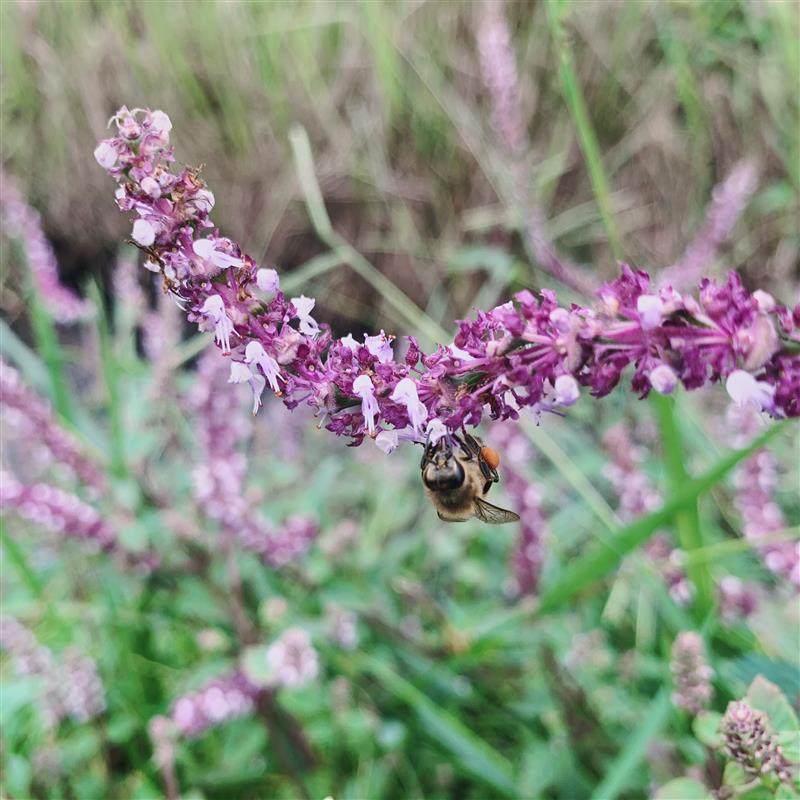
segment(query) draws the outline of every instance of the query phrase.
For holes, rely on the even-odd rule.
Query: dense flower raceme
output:
[[[0,648],[9,653],[12,658],[17,674],[35,676],[43,680],[43,687],[38,706],[45,727],[52,727],[66,717],[70,717],[79,722],[86,722],[102,713],[106,708],[105,691],[93,661],[72,648],[64,652],[63,661],[59,663],[52,651],[40,643],[32,632],[15,618],[3,615],[0,619]]]
[[[727,754],[740,764],[748,775],[761,778],[769,777],[782,781],[789,781],[791,777],[790,765],[777,742],[774,734],[768,729],[765,715],[749,706],[745,701],[732,701],[728,706],[721,724],[721,731]]]
[[[1,175],[2,195],[0,202],[0,217],[4,230],[19,242],[38,293],[49,313],[57,322],[67,324],[90,317],[94,312],[93,305],[82,298],[71,289],[63,285],[58,274],[56,258],[52,248],[43,231],[39,214],[23,200],[22,196],[12,181],[5,175]]]
[[[314,299],[284,297],[275,270],[261,268],[232,241],[220,235],[208,217],[215,199],[193,168],[171,172],[170,120],[162,111],[121,109],[112,119],[118,133],[96,147],[95,158],[118,182],[116,197],[119,208],[136,214],[131,236],[150,256],[145,266],[162,274],[165,284],[193,322],[212,333],[223,353],[231,356],[231,381],[250,384],[256,411],[266,385],[292,409],[304,401],[326,420],[327,429],[360,443],[367,434],[388,452],[402,438],[421,438],[428,423],[439,419],[450,431],[479,424],[487,406],[491,418],[517,418],[520,407],[547,408],[576,401],[580,384],[600,398],[618,384],[627,365],[634,365],[632,388],[644,396],[652,389],[669,394],[680,381],[689,390],[723,378],[737,402],[754,405],[776,416],[800,416],[800,356],[793,353],[800,344],[800,305],[791,312],[764,292],[748,293],[733,272],[723,284],[703,280],[698,300],[666,288],[654,291],[646,273],[624,266],[620,278],[600,290],[597,308],[560,307],[553,292],[519,292],[512,301],[460,323],[453,343],[425,356],[410,335],[403,359],[395,359],[393,338],[382,334],[356,341],[352,336],[336,339],[312,317]]]
[[[51,460],[65,468],[95,492],[101,492],[105,483],[103,474],[96,464],[88,457],[78,443],[56,420],[49,404],[26,386],[17,370],[0,359],[0,406],[3,410],[5,422],[13,429],[16,437],[35,441],[45,447]]]

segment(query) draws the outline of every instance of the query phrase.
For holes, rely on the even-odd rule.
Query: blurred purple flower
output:
[[[180,733],[190,738],[197,737],[208,729],[231,719],[252,713],[255,708],[255,702],[262,690],[256,686],[240,671],[235,671],[229,674],[210,682],[200,689],[182,696],[173,703],[170,716]]]
[[[5,414],[4,423],[13,425],[15,436],[28,437],[45,446],[53,460],[64,467],[97,493],[101,492],[106,484],[100,469],[85,453],[74,437],[57,422],[49,404],[26,386],[17,370],[0,359],[0,402]]]
[[[26,263],[41,301],[54,320],[59,323],[68,324],[91,317],[94,313],[94,306],[62,283],[58,273],[55,254],[41,227],[41,218],[38,212],[26,203],[11,179],[6,175],[0,175],[0,184],[2,191],[0,206],[2,225],[11,237],[18,241],[24,253]]]
[[[783,351],[782,340],[800,342],[800,306],[793,312],[777,304],[768,312],[733,272],[722,285],[704,279],[697,300],[668,288],[654,292],[646,273],[623,266],[621,277],[600,290],[598,308],[559,307],[551,291],[517,293],[515,300],[460,323],[453,345],[423,356],[412,336],[405,360],[395,361],[389,345],[373,346],[373,336],[362,347],[350,337],[334,340],[328,327],[310,318],[311,298],[286,299],[279,287],[267,302],[257,285],[258,266],[231,241],[213,236],[213,253],[222,254],[211,267],[197,256],[193,247],[214,224],[207,218],[214,201],[195,170],[185,168],[175,175],[167,169],[172,158],[168,132],[155,121],[160,112],[121,109],[114,118],[119,134],[105,142],[118,156],[109,171],[118,182],[117,202],[122,211],[133,211],[154,226],[155,238],[147,253],[192,322],[214,333],[219,346],[237,362],[245,362],[247,345],[254,341],[282,368],[281,400],[291,409],[304,402],[314,408],[334,433],[350,436],[355,444],[386,429],[403,430],[412,427],[408,404],[391,399],[396,385],[406,377],[414,381],[428,421],[438,419],[452,431],[478,424],[487,410],[492,418],[516,418],[521,407],[539,405],[560,375],[568,375],[598,398],[607,394],[618,384],[626,367],[634,364],[633,389],[645,397],[652,387],[649,375],[660,365],[667,364],[687,389],[694,389],[743,369],[775,392],[762,408],[775,416],[800,416],[800,357]],[[638,305],[641,297],[657,297],[661,322],[655,326],[650,299],[644,316]],[[143,178],[157,175],[161,194],[156,200],[142,187]]]
[[[769,450],[762,449],[749,457],[735,469],[733,477],[735,489],[734,502],[741,518],[743,536],[754,544],[764,564],[771,572],[790,581],[796,590],[800,590],[800,541],[788,540],[761,544],[760,539],[776,533],[787,527],[784,515],[774,496],[777,485],[778,462]],[[742,447],[758,433],[760,422],[758,412],[751,406],[740,407],[732,404],[728,412],[726,422],[735,445]]]
[[[711,201],[707,209],[703,227],[678,260],[659,274],[659,284],[663,286],[670,285],[678,289],[686,288],[696,283],[716,258],[720,247],[725,243],[743,212],[749,199],[757,188],[759,171],[757,163],[750,159],[743,159],[735,164],[724,181],[713,189]]]
[[[8,472],[0,472],[0,510],[13,509],[21,517],[54,533],[80,540],[106,552],[120,551],[115,534],[97,511],[76,496],[51,485],[40,483],[29,485],[21,483]]]
[[[303,556],[319,533],[316,521],[304,516],[292,516],[276,527],[257,514],[244,492],[249,465],[243,448],[252,435],[252,419],[242,414],[240,399],[233,392],[221,391],[230,363],[210,349],[200,359],[190,401],[191,410],[196,420],[195,430],[203,456],[193,471],[195,499],[208,518],[218,522],[247,549],[256,553],[270,566],[281,567]]]
[[[288,628],[282,635],[269,646],[266,652],[267,663],[272,673],[272,681],[276,687],[293,688],[300,688],[315,680],[319,672],[319,662],[317,653],[307,632],[300,628]]]
[[[94,662],[73,648],[67,649],[60,664],[51,651],[40,643],[32,632],[13,617],[4,616],[0,618],[0,648],[11,654],[17,674],[36,676],[43,680],[43,689],[39,699],[39,709],[46,727],[53,727],[67,716],[78,722],[85,722],[101,714],[106,708],[105,691]]]
[[[708,706],[713,693],[710,681],[714,674],[707,662],[702,638],[694,632],[685,631],[678,634],[672,646],[670,666],[675,689],[672,698],[675,705],[686,710],[695,715]]]
[[[491,428],[491,440],[502,454],[500,467],[507,492],[512,499],[513,509],[520,515],[520,531],[511,556],[511,567],[515,595],[532,595],[537,593],[539,578],[544,559],[544,541],[547,535],[547,527],[541,504],[542,500],[540,488],[525,476],[533,460],[532,448],[524,434],[515,426],[505,423],[495,423]]]

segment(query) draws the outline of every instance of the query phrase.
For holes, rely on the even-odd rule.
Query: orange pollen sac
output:
[[[500,465],[500,456],[497,451],[490,447],[482,447],[480,452],[483,459],[489,466],[495,469]]]

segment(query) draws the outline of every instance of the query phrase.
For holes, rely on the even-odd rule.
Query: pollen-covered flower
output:
[[[675,689],[672,697],[674,704],[695,715],[709,705],[713,691],[710,680],[713,676],[713,671],[707,663],[703,641],[699,635],[690,631],[680,632],[673,643],[670,663]]]

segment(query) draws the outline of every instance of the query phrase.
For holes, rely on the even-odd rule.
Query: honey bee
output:
[[[462,437],[446,435],[434,442],[429,439],[426,443],[421,463],[421,476],[427,492],[441,520],[449,522],[463,522],[474,516],[486,523],[495,524],[518,521],[520,517],[515,513],[489,503],[485,498],[493,483],[499,480],[497,469],[500,460],[497,452],[477,438],[465,433]]]

